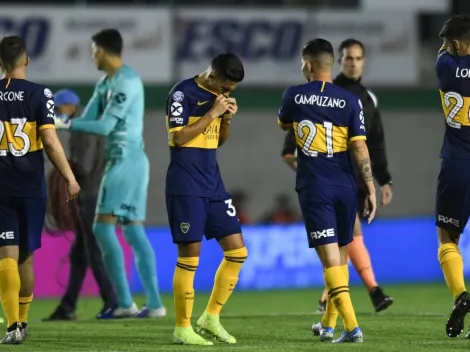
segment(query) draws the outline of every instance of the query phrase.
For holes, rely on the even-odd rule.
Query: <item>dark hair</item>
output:
[[[103,29],[92,36],[92,41],[98,46],[102,48],[109,53],[114,55],[121,56],[123,49],[123,40],[121,35],[119,31],[115,29]]]
[[[303,56],[311,56],[313,57],[321,55],[326,54],[330,55],[334,57],[334,53],[332,45],[329,41],[325,40],[326,39],[316,38],[318,39],[311,40],[306,43],[302,49],[301,54]]]
[[[444,25],[439,35],[442,38],[453,40],[470,40],[470,17],[468,16],[457,15],[445,21]]]
[[[226,53],[220,54],[214,58],[211,63],[211,68],[223,79],[238,83],[244,80],[244,68],[242,63],[239,57],[232,53],[228,52]]]
[[[341,43],[338,48],[339,54],[341,55],[344,49],[348,49],[353,46],[357,45],[358,46],[362,49],[363,55],[365,54],[365,47],[363,43],[356,39],[350,38],[341,42]]]
[[[1,39],[0,44],[0,60],[2,68],[6,71],[10,71],[14,69],[16,65],[19,58],[26,53],[26,43],[21,37],[17,36],[8,36]]]

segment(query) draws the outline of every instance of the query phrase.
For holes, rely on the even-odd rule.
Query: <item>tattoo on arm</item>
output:
[[[373,177],[372,174],[372,170],[370,160],[369,158],[364,158],[366,159],[362,159],[360,163],[360,167],[361,173],[363,177],[365,182],[369,182],[372,181]]]

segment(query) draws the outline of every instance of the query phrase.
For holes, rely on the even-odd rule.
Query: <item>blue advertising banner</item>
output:
[[[237,289],[242,290],[260,290],[298,288],[322,286],[323,282],[321,265],[314,250],[308,248],[304,224],[281,226],[276,225],[264,226],[248,226],[243,229],[249,256],[243,267]],[[418,218],[420,219],[378,220],[369,225],[364,225],[365,241],[371,255],[376,277],[380,283],[413,283],[444,280],[437,258],[437,238],[433,218]],[[177,252],[167,228],[148,228],[148,234],[156,254],[158,264],[158,276],[160,287],[163,292],[171,292],[173,275],[177,256]],[[222,252],[215,241],[204,241],[199,267],[195,279],[195,290],[207,291],[212,288],[214,275],[223,256]],[[460,246],[464,261],[466,275],[470,273],[470,228],[463,234]],[[133,292],[144,292],[134,265],[130,280]],[[351,284],[360,284],[360,280],[350,263],[351,273]]]

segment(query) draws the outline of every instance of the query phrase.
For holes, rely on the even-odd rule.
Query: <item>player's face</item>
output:
[[[461,41],[455,40],[454,39],[453,44],[456,49],[459,56],[463,56],[470,55],[470,43],[465,41]]]
[[[230,92],[234,90],[237,86],[237,83],[229,80],[219,79],[215,77],[211,77],[210,75],[209,80],[210,89],[216,93],[221,94],[229,95]]]
[[[98,70],[102,70],[103,68],[103,61],[104,51],[94,43],[92,43],[92,56],[96,66]]]
[[[358,45],[353,45],[348,48],[344,49],[341,54],[340,64],[341,66],[341,72],[347,77],[353,79],[358,79],[362,76],[363,72],[364,60],[364,55],[362,48]]]

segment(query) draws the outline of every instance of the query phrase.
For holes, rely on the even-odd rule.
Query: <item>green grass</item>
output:
[[[447,338],[445,334],[445,325],[447,314],[453,302],[445,284],[435,285],[394,286],[386,287],[388,293],[395,297],[395,304],[387,311],[377,315],[373,313],[369,298],[363,287],[353,287],[352,296],[360,325],[364,331],[365,343],[355,345],[335,345],[319,342],[317,338],[312,338],[311,324],[319,320],[319,316],[313,314],[321,290],[254,292],[235,292],[223,313],[223,323],[227,330],[237,337],[238,345],[230,346],[220,344],[210,347],[173,346],[171,342],[174,320],[172,312],[172,296],[163,296],[169,311],[169,317],[159,320],[128,320],[100,322],[94,319],[94,315],[100,308],[100,301],[96,299],[82,299],[77,312],[80,319],[74,322],[56,323],[43,323],[39,320],[49,314],[56,307],[57,301],[35,301],[31,309],[30,330],[30,339],[20,346],[0,346],[0,351],[67,352],[89,351],[93,352],[188,351],[200,351],[206,349],[213,351],[351,351],[440,351],[461,351],[470,348],[470,340],[465,340],[463,336],[456,339]],[[196,302],[194,313],[195,321],[204,309],[208,296],[196,293]],[[142,298],[138,297],[137,302],[142,304]],[[341,326],[339,322],[338,333]]]

